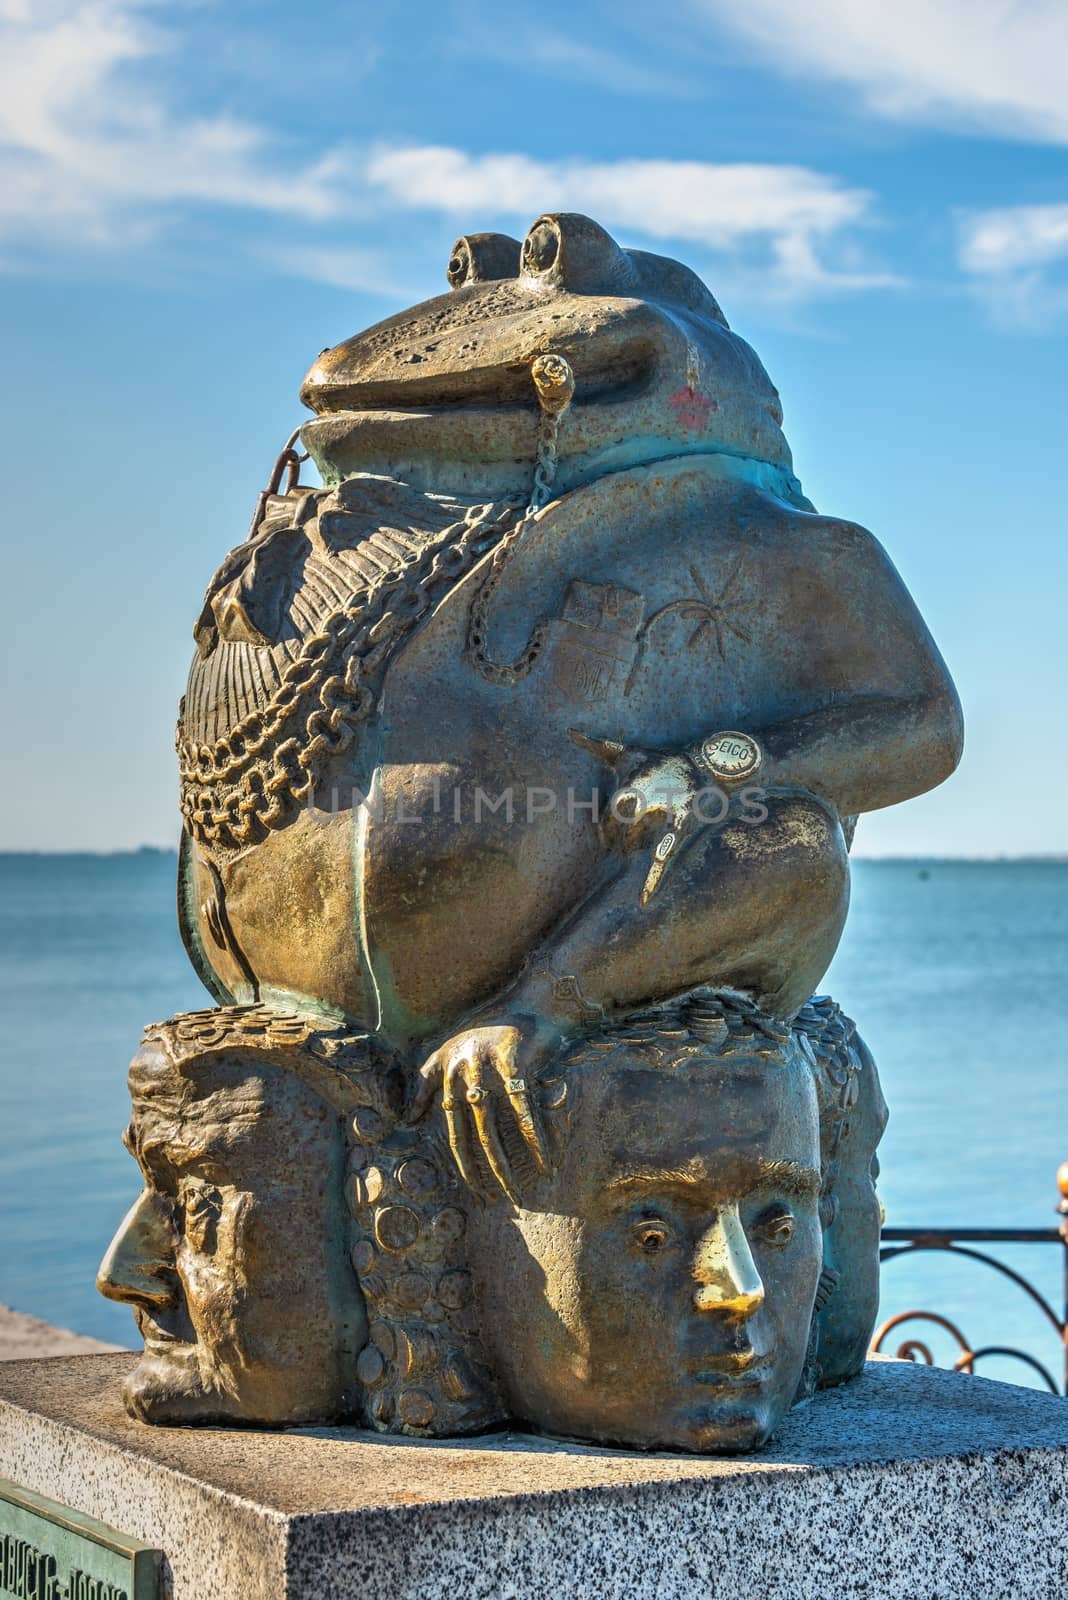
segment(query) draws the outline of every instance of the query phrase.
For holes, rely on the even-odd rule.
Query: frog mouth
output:
[[[320,417],[342,413],[426,413],[512,409],[537,411],[537,395],[530,377],[530,366],[538,356],[555,353],[567,358],[575,376],[575,404],[594,405],[627,399],[647,389],[662,366],[668,345],[678,343],[678,332],[652,306],[642,301],[563,294],[526,294],[498,285],[489,308],[472,296],[465,306],[463,290],[388,320],[321,354],[301,388],[300,400]]]
[[[468,368],[449,373],[437,373],[409,378],[360,381],[315,392],[313,409],[321,417],[346,412],[409,414],[468,411],[525,410],[538,411],[537,393],[529,375],[533,356],[556,352],[567,357],[575,373],[575,404],[586,405],[624,401],[641,394],[651,385],[658,365],[657,352],[648,346],[630,348],[625,358],[599,370],[570,347],[549,345],[537,350],[528,359],[487,368]],[[305,404],[312,403],[302,391]]]

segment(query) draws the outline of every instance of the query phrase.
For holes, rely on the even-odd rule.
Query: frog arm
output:
[[[763,750],[762,767],[732,801],[730,818],[692,831],[654,894],[649,897],[650,849],[606,858],[604,881],[547,940],[510,997],[511,1005],[568,1028],[586,1025],[599,1013],[642,1005],[702,982],[742,988],[783,1016],[800,1006],[821,980],[842,932],[848,894],[848,872],[840,819],[896,803],[938,785],[959,761],[963,734],[959,701],[945,665],[910,595],[880,544],[862,527],[829,519],[806,519],[809,537],[793,546],[793,595],[806,597],[792,646],[793,682],[780,703],[788,714],[739,729],[755,735]]]
[[[598,886],[534,954],[514,988],[497,1002],[497,1011],[539,1018],[565,1035],[594,1025],[599,1017],[647,1005],[702,984],[746,990],[763,1008],[785,1017],[800,1007],[817,987],[836,949],[848,906],[848,855],[841,825],[834,809],[817,797],[795,791],[756,798],[759,791],[742,790],[722,823],[710,821],[692,833],[651,897],[645,893],[656,842],[609,862]]]
[[[939,785],[951,774],[959,761],[962,737],[960,713],[953,687],[947,676],[946,691],[903,698],[884,696],[854,697],[756,731],[765,756],[757,781],[766,790],[801,789],[828,800],[841,816],[854,816],[900,803]]]
[[[961,757],[963,730],[960,704],[951,677],[912,598],[879,542],[861,526],[822,519],[815,539],[805,617],[798,642],[807,659],[798,663],[798,674],[813,685],[813,705],[760,728],[743,729],[759,737],[766,756],[758,780],[768,788],[788,787],[810,791],[828,800],[843,817],[889,806],[934,788],[952,773]]]

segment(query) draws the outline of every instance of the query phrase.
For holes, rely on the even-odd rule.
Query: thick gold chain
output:
[[[298,806],[312,798],[328,762],[349,748],[359,727],[372,713],[385,663],[430,607],[433,593],[456,582],[483,550],[508,507],[481,507],[479,516],[446,528],[437,543],[404,567],[384,572],[355,594],[349,606],[329,618],[321,630],[304,641],[300,654],[282,673],[282,683],[266,707],[249,714],[212,745],[187,740],[179,724],[177,744],[183,817],[195,840],[227,848],[242,848],[288,820]],[[302,737],[282,735],[303,719]]]

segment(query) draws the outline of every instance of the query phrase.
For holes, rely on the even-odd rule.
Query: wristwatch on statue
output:
[[[696,764],[720,783],[733,784],[752,778],[760,769],[763,759],[763,752],[759,743],[752,735],[728,729],[704,738],[697,747],[694,757]]]

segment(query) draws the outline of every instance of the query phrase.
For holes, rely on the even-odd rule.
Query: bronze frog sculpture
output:
[[[498,234],[460,239],[448,262],[449,291],[321,353],[300,390],[313,415],[286,446],[245,541],[226,558],[205,595],[178,733],[183,820],[178,916],[191,961],[218,1003],[319,1015],[369,1038],[404,1064],[410,1128],[440,1116],[459,1180],[484,1204],[519,1204],[553,1169],[541,1084],[559,1054],[643,1011],[711,990],[804,1037],[803,1011],[835,952],[848,907],[850,842],[857,817],[938,785],[960,759],[962,717],[948,672],[892,563],[865,529],[815,512],[794,475],[776,389],[701,281],[679,262],[621,247],[590,218],[558,213],[538,218],[521,245]],[[857,1370],[876,1305],[871,1161],[886,1116],[873,1063],[847,1079],[854,1136],[837,1153],[836,1191],[855,1198],[824,1219],[824,1259],[835,1259],[837,1312],[824,1317],[823,1382]],[[323,477],[320,489],[298,482],[307,454]]]

